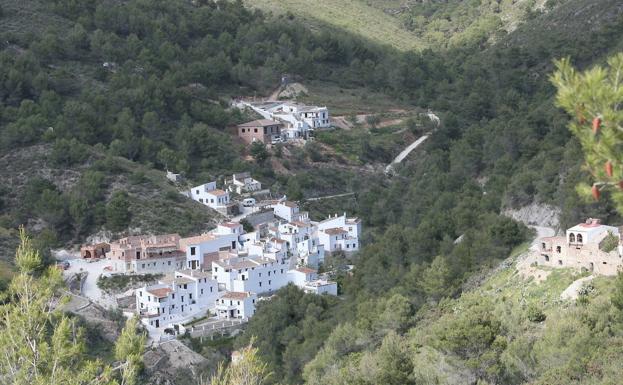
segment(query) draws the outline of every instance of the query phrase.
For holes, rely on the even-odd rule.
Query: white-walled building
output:
[[[357,218],[347,218],[345,213],[341,216],[336,216],[320,222],[316,225],[319,244],[323,246],[325,251],[330,253],[336,251],[353,252],[359,250],[359,239],[361,232],[361,221]]]
[[[289,272],[291,282],[297,286],[301,287],[305,286],[306,282],[313,281],[317,279],[317,270],[305,267],[301,267],[294,269]]]
[[[216,182],[210,182],[191,188],[189,194],[190,198],[210,207],[214,209],[221,209],[225,207],[230,204],[230,200],[229,193],[225,191],[216,188]]]
[[[211,263],[219,258],[218,254],[220,251],[237,250],[239,245],[238,241],[240,234],[239,232],[219,232],[217,227],[217,232],[212,232],[196,236],[180,239],[180,248],[186,255],[186,268],[191,269],[211,268]]]
[[[248,172],[243,173],[233,174],[232,178],[227,182],[228,186],[227,187],[229,191],[239,194],[256,192],[261,190],[262,186],[260,182],[252,178]]]
[[[302,289],[307,293],[320,295],[324,294],[333,295],[337,296],[338,292],[337,287],[337,283],[332,281],[322,280],[314,280],[316,281],[306,282]]]
[[[251,257],[238,257],[221,260],[212,263],[212,274],[214,279],[226,290],[240,292],[254,292],[260,294],[273,292],[288,284],[289,260],[284,259],[276,260],[260,256],[255,256]]]
[[[186,321],[195,316],[202,316],[210,308],[215,306],[215,301],[219,297],[218,284],[209,273],[193,270],[182,270],[160,279],[157,284],[140,288],[135,291],[136,306],[142,321],[145,325],[156,328],[165,327],[171,324]]]
[[[251,317],[255,312],[255,306],[257,299],[257,294],[250,292],[243,292],[227,291],[216,302],[216,312],[219,318],[228,319],[243,319]]]
[[[289,222],[294,222],[298,221],[301,222],[305,222],[309,220],[308,212],[300,211],[299,205],[294,202],[288,201],[282,201],[274,205],[273,209],[276,216],[285,220]]]
[[[331,127],[329,111],[326,106],[321,107],[315,106],[309,106],[292,102],[268,101],[270,102],[255,103],[241,102],[240,106],[249,107],[259,114],[265,119],[269,119],[281,122],[284,126],[281,130],[282,136],[287,139],[307,139],[312,136],[315,129]]]

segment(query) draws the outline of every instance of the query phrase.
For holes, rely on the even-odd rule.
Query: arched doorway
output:
[[[84,258],[91,258],[92,256],[90,251],[88,250],[86,250],[84,254]]]

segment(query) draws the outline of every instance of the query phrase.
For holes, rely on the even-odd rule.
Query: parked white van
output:
[[[246,207],[251,207],[255,206],[256,202],[257,201],[253,198],[245,198],[243,201],[243,206]]]

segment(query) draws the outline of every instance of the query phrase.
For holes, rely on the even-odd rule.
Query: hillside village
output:
[[[260,115],[262,119],[256,120],[238,125],[237,129],[238,135],[245,143],[252,143],[256,141],[266,144],[275,144],[283,142],[300,140],[304,141],[313,139],[315,130],[331,128],[331,121],[327,107],[309,106],[291,101],[273,101],[253,102],[242,100],[233,100],[232,106],[242,109],[249,109]]]
[[[243,323],[253,316],[257,303],[288,284],[295,285],[307,293],[337,295],[338,287],[328,273],[319,273],[327,255],[342,253],[348,256],[359,250],[362,231],[361,220],[337,214],[318,222],[312,221],[307,212],[301,210],[298,204],[286,199],[256,201],[250,194],[262,192],[262,184],[247,173],[239,173],[225,179],[225,185],[219,190],[215,181],[196,186],[181,193],[231,218],[220,222],[214,230],[194,236],[181,237],[177,234],[134,235],[108,242],[98,242],[82,245],[80,254],[84,262],[100,268],[89,272],[105,276],[126,275],[136,276],[149,275],[161,276],[156,283],[142,286],[130,293],[135,299],[135,311],[153,338],[161,338],[164,331],[174,334],[194,319],[211,320],[239,320]],[[75,268],[82,270],[83,264],[78,263],[68,269],[72,275]],[[230,192],[237,196],[230,200]]]

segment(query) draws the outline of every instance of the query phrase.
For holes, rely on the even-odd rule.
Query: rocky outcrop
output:
[[[560,225],[559,221],[560,209],[554,206],[545,204],[534,203],[517,209],[504,209],[501,214],[523,223],[528,226],[535,226],[552,227],[550,228],[558,229]]]

